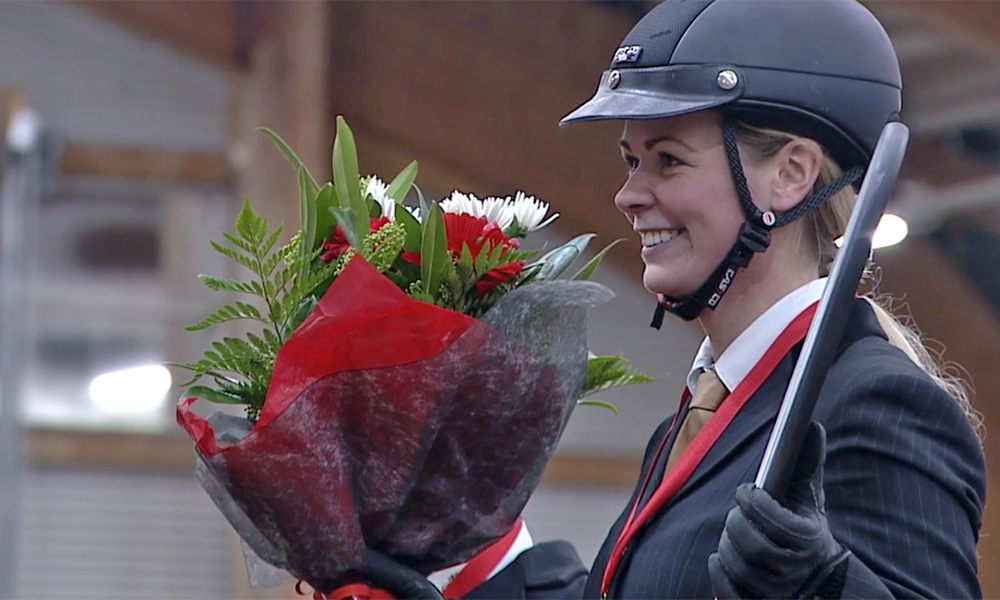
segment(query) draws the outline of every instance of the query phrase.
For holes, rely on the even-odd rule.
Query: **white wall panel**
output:
[[[26,473],[23,490],[18,597],[28,599],[101,600],[159,598],[230,598],[233,579],[233,543],[228,524],[192,477],[123,472],[45,470]]]
[[[123,29],[69,3],[33,1],[27,2],[0,2],[0,85],[19,85],[25,90],[28,101],[49,127],[72,140],[102,143],[199,150],[223,150],[226,146],[227,83],[224,71],[179,53],[166,46]]]
[[[531,499],[522,514],[535,543],[553,540],[566,540],[573,544],[585,565],[590,568],[611,526],[621,513],[630,497],[631,490],[554,485],[541,485]]]

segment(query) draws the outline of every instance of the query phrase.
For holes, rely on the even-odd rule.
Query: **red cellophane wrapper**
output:
[[[412,299],[359,257],[351,260],[310,315],[279,351],[263,409],[256,424],[219,413],[205,420],[191,410],[193,398],[180,401],[177,420],[197,444],[199,480],[254,554],[324,593],[364,575],[366,545],[426,574],[469,559],[509,530],[540,480],[584,385],[587,358],[586,309],[611,299],[611,291],[595,283],[578,281],[538,282],[508,293],[480,320]]]

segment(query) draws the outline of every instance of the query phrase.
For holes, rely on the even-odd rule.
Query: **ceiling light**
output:
[[[872,249],[884,248],[898,244],[906,238],[908,234],[908,226],[906,221],[902,218],[896,215],[889,213],[885,213],[881,218],[873,236],[872,245]],[[842,245],[843,238],[839,238],[834,242],[838,248]]]
[[[873,249],[882,248],[898,244],[906,238],[908,233],[908,226],[906,221],[897,215],[887,213],[883,215],[873,236]]]

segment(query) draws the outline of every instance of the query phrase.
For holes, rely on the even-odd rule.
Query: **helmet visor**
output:
[[[598,89],[592,98],[560,121],[560,126],[579,121],[649,119],[670,117],[729,104],[742,96],[743,82],[737,69],[720,65],[675,65],[674,66],[634,69],[609,69],[603,73]]]

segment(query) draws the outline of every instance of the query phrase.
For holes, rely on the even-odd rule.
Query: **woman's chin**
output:
[[[651,292],[655,294],[662,294],[666,296],[675,298],[691,294],[697,290],[697,284],[692,284],[684,278],[678,276],[675,270],[669,270],[656,265],[647,265],[644,271],[643,278],[644,287]]]

